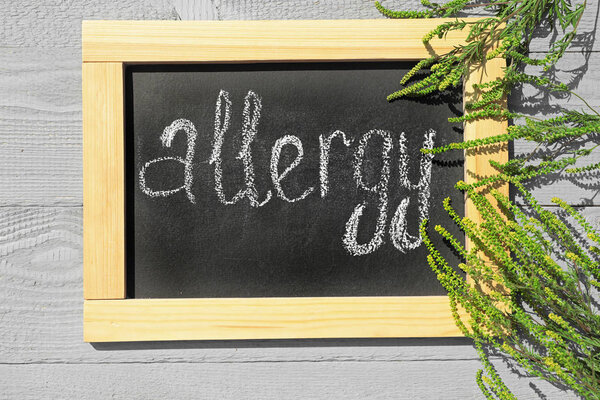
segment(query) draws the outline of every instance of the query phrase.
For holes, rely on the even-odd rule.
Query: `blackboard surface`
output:
[[[461,131],[447,122],[447,118],[460,114],[462,100],[459,89],[433,98],[387,102],[385,96],[399,86],[398,82],[410,63],[365,63],[143,65],[126,67],[126,206],[128,298],[199,297],[390,296],[446,294],[426,262],[425,245],[410,249],[411,238],[400,233],[404,214],[406,230],[415,242],[425,194],[421,177],[427,174],[427,159],[418,151],[430,137],[436,146],[461,139]],[[441,201],[449,195],[456,210],[464,210],[463,196],[452,185],[464,177],[462,155],[455,152],[435,157],[432,163],[428,213],[431,220],[460,235],[442,208]],[[340,132],[329,141],[326,185],[323,180],[323,144],[336,130],[345,133],[346,144]],[[451,250],[434,234],[444,256],[456,259]],[[358,222],[354,246],[352,214]],[[401,172],[401,165],[407,166],[408,185]],[[229,129],[223,130],[228,107]],[[213,135],[221,128],[222,142]],[[357,207],[363,213],[356,219]],[[297,160],[297,165],[285,172]]]

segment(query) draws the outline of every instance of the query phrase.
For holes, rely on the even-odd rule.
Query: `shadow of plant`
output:
[[[567,103],[573,100],[573,95],[567,92],[558,92],[529,85],[519,85],[513,89],[508,100],[510,109],[516,112],[538,117],[553,117],[566,110],[586,107],[582,104],[577,102],[575,107],[569,107]],[[565,82],[570,90],[577,91],[590,67],[590,60],[594,53],[593,51],[600,12],[600,1],[593,9],[589,9],[584,12],[594,14],[594,23],[589,31],[576,34],[568,50],[572,54],[579,54],[583,55],[576,66],[570,65],[561,68],[561,62],[547,71],[536,71],[540,76],[545,77],[554,82]],[[565,200],[574,205],[595,205],[600,191],[600,185],[598,179],[600,174],[596,173],[580,174],[571,174],[562,171],[529,181],[525,185],[527,189],[542,192],[544,188],[551,188],[556,193],[552,185],[556,185],[566,189],[582,189],[585,195],[579,195],[577,190],[562,194],[568,196]],[[559,159],[564,156],[572,156],[573,151],[597,142],[598,135],[589,135],[583,140],[579,140],[569,143],[561,148],[541,151],[537,150],[532,158],[530,149],[519,148],[519,152],[510,154],[511,158],[527,158],[531,156],[531,160],[541,160],[551,155],[555,158]],[[553,43],[558,37],[560,27],[553,26],[546,22],[535,32],[534,41],[544,38],[544,42]],[[532,67],[521,68],[522,72],[531,72]],[[544,199],[543,204],[549,204],[548,199]],[[535,57],[536,53],[531,53],[530,57]],[[518,197],[513,195],[513,199],[518,201]]]

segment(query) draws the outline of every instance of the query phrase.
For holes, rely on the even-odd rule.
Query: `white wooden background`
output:
[[[167,399],[172,398],[209,399],[450,399],[482,398],[473,378],[480,365],[472,345],[465,339],[341,340],[252,341],[115,344],[90,345],[82,342],[82,167],[80,26],[82,19],[297,19],[380,18],[370,0],[196,0],[0,0],[0,399]],[[583,19],[578,40],[553,74],[572,83],[573,88],[595,106],[600,106],[600,41],[595,41],[599,8],[598,0],[591,0]],[[597,174],[579,181],[559,174],[534,190],[546,206],[555,194],[581,207],[597,226],[600,218]],[[525,87],[514,92],[510,101],[513,109],[530,111],[540,116],[551,115],[557,106],[582,107],[577,98],[564,98]],[[506,360],[496,359],[496,365],[521,399],[563,399],[572,396],[544,382],[509,372]],[[534,45],[534,52],[547,48],[554,34],[542,29]],[[415,0],[385,2],[391,6],[418,7]],[[528,150],[526,145],[516,144],[515,153]]]

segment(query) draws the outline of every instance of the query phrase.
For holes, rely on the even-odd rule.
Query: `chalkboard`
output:
[[[350,62],[344,63],[132,65],[125,70],[127,297],[141,298],[348,296],[399,296],[442,295],[446,294],[426,262],[427,252],[418,235],[419,221],[426,217],[460,235],[440,204],[449,195],[456,210],[464,210],[463,195],[452,186],[464,176],[462,154],[455,152],[432,157],[423,155],[419,148],[462,140],[460,129],[446,120],[463,112],[460,88],[426,99],[386,101],[386,95],[399,86],[398,81],[412,64],[401,62]],[[443,256],[457,260],[451,249],[433,234]]]

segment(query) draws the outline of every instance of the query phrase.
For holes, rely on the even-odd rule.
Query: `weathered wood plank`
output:
[[[205,0],[201,1],[193,0],[172,0],[175,11],[181,20],[217,20],[218,18],[217,1],[213,0]]]
[[[479,362],[474,360],[459,361],[384,362],[310,363],[258,363],[192,364],[186,363],[164,364],[142,364],[138,363],[99,365],[0,365],[0,385],[2,398],[11,399],[158,399],[170,398],[187,399],[325,399],[355,399],[359,400],[368,399],[479,399],[483,397],[475,382],[475,372],[481,368]],[[546,399],[575,399],[574,395],[534,378],[519,378],[512,374],[506,374],[506,366],[498,361],[497,366],[518,399],[540,399],[539,393],[544,393]]]
[[[600,106],[600,54],[595,52],[587,52],[583,53],[566,53],[563,58],[558,61],[555,68],[545,72],[540,67],[532,66],[525,67],[524,72],[532,75],[547,77],[553,81],[567,84],[570,89],[598,110]],[[574,95],[537,88],[531,85],[525,85],[513,89],[509,98],[509,106],[511,110],[535,116],[539,118],[555,113],[559,107],[590,111],[581,100]]]
[[[81,207],[38,208],[0,207],[0,398],[38,399],[67,398],[220,398],[482,398],[472,378],[480,365],[471,346],[462,339],[359,341],[355,340],[303,341],[196,342],[88,345],[82,342],[82,294]],[[49,2],[25,0],[0,2],[0,94],[0,146],[0,206],[15,205],[81,205],[81,116],[80,45],[81,19],[175,19],[174,5],[183,19],[380,18],[371,1],[355,0],[332,1],[182,0],[117,0]],[[598,106],[599,58],[588,52],[589,62],[583,65],[584,78],[578,84]],[[598,0],[592,0],[579,30],[593,40],[598,18]],[[557,184],[549,191],[577,201],[591,192],[568,182]],[[509,378],[520,398],[541,398],[530,388],[531,380]],[[549,103],[532,109],[537,115],[552,114],[552,104],[579,105],[575,100],[549,98]],[[534,382],[548,398],[564,399],[565,395],[557,389]],[[547,48],[553,34],[546,33],[534,43],[534,50]],[[418,6],[419,0],[385,2],[392,7]],[[585,210],[597,225],[600,221],[600,209],[592,207]],[[598,41],[571,49],[600,50]],[[567,61],[564,69],[582,67],[581,61]],[[518,95],[512,106],[530,105]],[[214,3],[207,12],[207,1]]]
[[[38,47],[42,48],[65,47],[80,48],[81,38],[81,20],[86,19],[177,19],[177,14],[171,1],[167,0],[110,0],[88,1],[50,1],[23,0],[19,1],[0,1],[0,47]]]
[[[92,346],[83,342],[82,326],[83,322],[81,208],[20,208],[2,207],[0,211],[0,323],[0,363],[63,362],[117,362],[121,361],[172,362],[199,362],[317,360],[361,360],[472,359],[477,357],[466,339],[428,340],[384,340],[374,341],[356,340],[250,341],[229,341],[129,344],[108,344]],[[138,352],[127,351],[136,348],[148,351]]]
[[[216,15],[218,19],[231,20],[294,19],[346,19],[383,18],[374,6],[374,1],[358,0],[328,0],[315,2],[302,0],[288,1],[271,0],[255,1],[222,0],[215,1]],[[599,0],[590,0],[578,28],[578,35],[572,47],[567,51],[578,52],[585,50],[600,51],[600,41],[594,41],[599,17]],[[531,46],[531,51],[546,51],[554,40],[555,34],[547,27],[538,30],[537,36]],[[420,10],[424,9],[419,0],[381,0],[383,5],[393,10]],[[196,0],[196,7],[191,5],[189,0],[183,8],[176,2],[176,9],[182,19],[195,19],[205,5],[203,0]],[[473,16],[490,14],[484,10],[476,10],[465,15]]]
[[[566,201],[572,205],[587,206],[598,206],[600,203],[600,183],[598,179],[600,175],[598,172],[571,174],[561,171],[530,180],[524,184],[542,205],[552,205],[551,200],[554,197],[558,197]],[[566,146],[566,150],[559,150],[559,146],[553,146],[548,150],[537,153],[538,157],[534,156],[536,164],[541,161],[541,156],[546,156],[556,151],[561,154],[560,158],[571,155],[574,149],[585,148],[590,148],[597,144],[597,136],[593,136],[587,140],[581,141],[582,145],[572,146]],[[536,144],[531,142],[517,141],[514,146],[515,150],[513,153],[523,155],[530,154],[534,150]],[[600,161],[600,154],[594,153],[588,157],[578,160],[575,166],[580,167]],[[516,194],[515,201],[521,204],[520,195]]]
[[[0,2],[0,47],[70,47],[79,48],[81,35],[81,19],[221,19],[225,20],[304,19],[349,19],[384,18],[375,8],[373,1],[363,0],[339,0],[314,1],[296,0],[290,1],[268,0],[261,1],[215,0],[104,0],[97,2],[63,2],[41,3],[35,0]],[[600,50],[600,41],[594,41],[598,18],[598,0],[590,0],[579,27],[579,35],[574,47],[569,50],[574,52],[584,50]],[[544,28],[539,31],[538,38],[533,42],[532,51],[543,51],[549,48],[554,36],[551,30]],[[392,9],[423,9],[419,0],[385,0],[382,4]],[[486,15],[485,11],[476,10],[468,15]]]
[[[11,95],[0,98],[0,187],[9,189],[0,191],[0,206],[48,205],[82,205],[82,162],[81,105],[81,63],[79,50],[73,49],[0,49],[0,88]],[[559,63],[557,73],[560,79],[574,79],[574,89],[595,106],[600,108],[600,57],[570,53]],[[554,94],[526,87],[521,90],[515,90],[509,101],[510,107],[516,111],[527,112],[540,117],[551,115],[561,106],[577,109],[583,109],[581,101],[574,96],[563,98]],[[554,194],[561,193],[569,202],[580,203],[592,197],[595,191],[593,187],[579,187],[581,183],[573,183],[574,178],[565,175],[552,183],[557,186],[536,189],[541,201],[545,205]],[[532,149],[531,145],[523,145],[516,143],[514,153],[519,154]],[[593,198],[590,204],[600,204],[600,199]],[[590,160],[600,161],[600,155],[595,155]],[[584,74],[579,78],[572,78],[578,74]],[[573,75],[572,70],[580,71]]]
[[[82,201],[81,64],[79,49],[14,49],[0,49],[0,92],[5,93],[0,98],[0,188],[0,205],[46,205],[50,204],[81,205]]]
[[[2,207],[0,214],[0,363],[48,363],[191,362],[352,361],[472,360],[478,357],[467,339],[425,339],[335,340],[231,341],[123,343],[97,344],[93,346],[83,342],[82,321],[83,296],[82,289],[82,267],[81,209],[74,207],[52,208],[20,208]],[[600,207],[586,207],[583,212],[594,226],[600,227]]]

